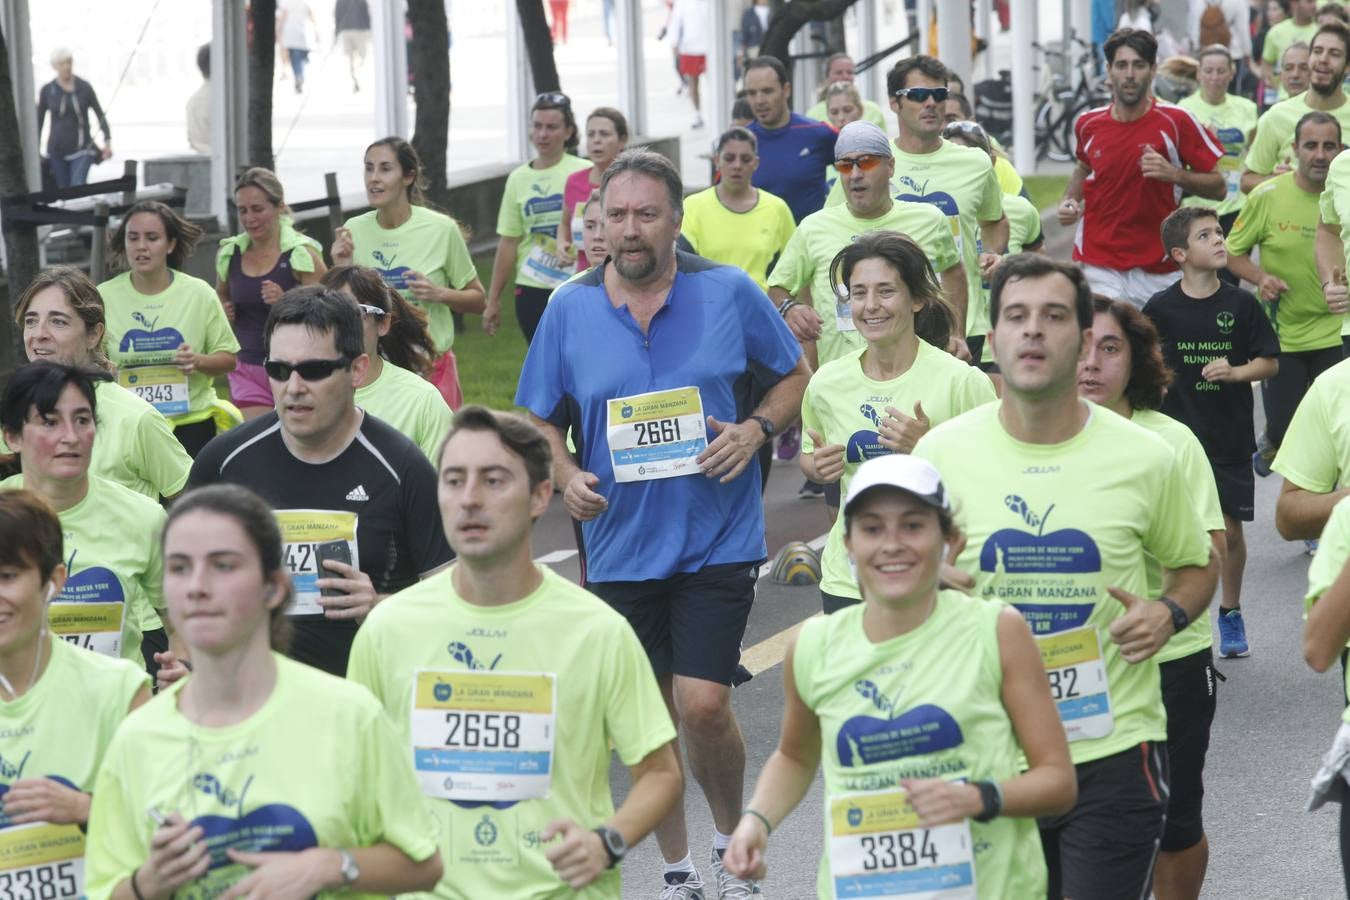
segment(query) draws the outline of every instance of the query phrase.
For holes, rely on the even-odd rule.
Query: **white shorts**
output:
[[[339,34],[341,48],[346,55],[357,58],[363,61],[368,53],[371,35],[370,30],[345,30]]]
[[[1082,268],[1094,293],[1113,299],[1124,300],[1141,309],[1153,295],[1168,288],[1181,278],[1180,270],[1167,273],[1151,273],[1140,269],[1120,270],[1084,264]]]

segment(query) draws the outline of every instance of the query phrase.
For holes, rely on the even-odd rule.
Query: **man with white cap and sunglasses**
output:
[[[1026,618],[1038,643],[1077,772],[1078,800],[1071,812],[1040,821],[1052,897],[1135,898],[1147,895],[1165,819],[1169,788],[1165,717],[1156,652],[1206,610],[1217,579],[1209,538],[1196,512],[1175,454],[1159,436],[1077,397],[1077,363],[1093,322],[1091,289],[1080,267],[1025,253],[1000,264],[991,281],[989,344],[1005,381],[1001,399],[943,424],[920,439],[913,452],[937,465],[961,515],[966,540],[955,565],[973,578],[976,596],[1012,603]],[[1145,552],[1165,568],[1161,597],[1147,597]]]

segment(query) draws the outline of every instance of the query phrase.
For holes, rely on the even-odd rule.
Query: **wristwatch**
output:
[[[753,420],[759,424],[765,436],[766,440],[773,437],[776,430],[773,421],[767,417],[759,415],[753,415],[748,417],[747,421]]]
[[[354,858],[351,853],[344,849],[339,849],[341,864],[341,875],[344,887],[351,887],[360,876],[360,870]]]
[[[1000,814],[1003,800],[1001,790],[996,782],[986,781],[974,782],[974,786],[979,790],[982,803],[982,809],[980,813],[973,817],[975,822],[986,823],[991,821]]]
[[[1175,601],[1164,595],[1158,599],[1169,608],[1175,633],[1179,633],[1189,626],[1191,619],[1187,612]]]
[[[623,859],[628,850],[628,845],[620,832],[611,827],[602,825],[593,830],[600,837],[602,844],[610,860],[607,868],[613,868]]]

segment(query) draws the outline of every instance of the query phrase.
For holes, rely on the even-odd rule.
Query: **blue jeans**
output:
[[[297,83],[303,82],[305,67],[309,53],[309,49],[297,48],[287,48],[288,57]]]
[[[84,185],[87,181],[89,171],[94,161],[96,151],[91,150],[75,155],[73,159],[68,159],[60,154],[52,154],[47,158],[55,185],[60,188]]]

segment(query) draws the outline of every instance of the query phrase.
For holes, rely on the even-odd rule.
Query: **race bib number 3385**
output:
[[[971,835],[968,821],[929,828],[923,827],[903,791],[838,795],[830,799],[830,853],[831,879],[836,900],[847,898],[871,898],[875,900],[974,900],[977,896]]]
[[[0,829],[0,899],[13,900],[71,900],[82,895],[84,888],[84,836],[77,826],[36,823]]]

